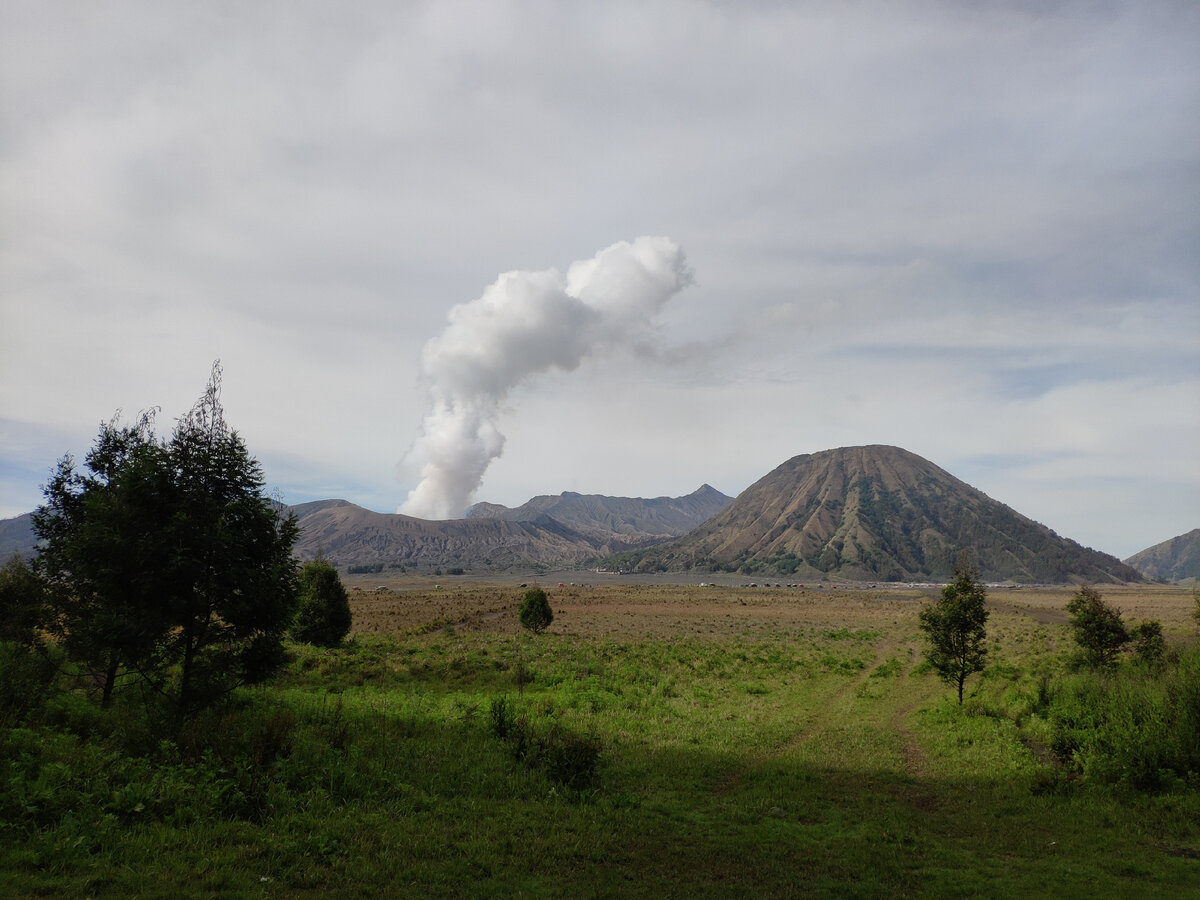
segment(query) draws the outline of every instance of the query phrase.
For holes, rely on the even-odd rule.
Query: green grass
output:
[[[6,896],[108,897],[647,896],[1195,896],[1200,887],[1200,793],[1186,775],[1142,789],[1053,752],[1058,711],[1082,704],[1084,678],[1046,650],[1045,631],[1013,615],[994,622],[1001,649],[984,676],[970,679],[964,707],[919,662],[914,609],[894,626],[859,619],[838,627],[755,626],[718,636],[493,633],[445,629],[357,639],[337,651],[302,647],[279,679],[200,719],[176,741],[156,741],[133,696],[104,714],[82,695],[60,693],[40,716],[0,731],[0,892]],[[599,749],[597,769],[588,779],[570,777],[577,742]],[[524,751],[495,725],[497,701],[528,730]],[[1142,674],[1122,690],[1150,691],[1159,678]],[[547,762],[560,749],[567,763]]]

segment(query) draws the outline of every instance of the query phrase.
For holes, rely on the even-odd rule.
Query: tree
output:
[[[1098,590],[1084,583],[1068,603],[1067,608],[1076,643],[1080,646],[1086,663],[1095,668],[1107,668],[1115,665],[1118,653],[1131,638],[1125,626],[1120,610],[1104,603]]]
[[[530,589],[525,594],[519,612],[520,625],[538,635],[547,628],[553,621],[553,613],[549,605],[547,596],[544,590],[535,587]]]
[[[1133,646],[1133,651],[1137,658],[1147,663],[1156,663],[1162,659],[1165,649],[1165,641],[1163,637],[1161,623],[1155,620],[1149,620],[1140,623],[1129,630],[1129,639]]]
[[[968,676],[983,669],[986,657],[985,641],[988,612],[985,606],[986,593],[966,559],[961,557],[955,569],[954,579],[944,588],[938,601],[925,607],[919,614],[920,627],[930,643],[925,656],[944,682],[957,685],[958,703],[962,704],[964,683]]]
[[[215,364],[204,394],[178,423],[169,441],[156,440],[149,414],[130,427],[104,425],[86,461],[89,474],[76,473],[70,456],[64,457],[45,492],[46,502],[34,516],[34,529],[43,543],[37,565],[50,587],[54,626],[70,656],[103,675],[103,703],[108,703],[119,674],[132,674],[173,699],[178,715],[187,717],[240,685],[265,679],[284,659],[282,639],[296,609],[297,575],[291,552],[298,532],[294,516],[281,516],[263,494],[262,468],[248,453],[242,439],[226,424],[220,402],[220,366]]]
[[[340,579],[336,568],[324,560],[314,560],[305,564],[299,575],[299,608],[292,630],[292,636],[297,641],[327,647],[336,647],[349,631],[351,624],[351,613],[348,595]]]
[[[154,439],[152,411],[141,415],[133,425],[120,426],[116,419],[102,425],[94,445],[85,458],[86,473],[76,472],[71,456],[62,458],[44,492],[46,503],[35,512],[32,525],[42,544],[34,564],[46,587],[49,610],[47,625],[71,659],[101,683],[102,705],[108,706],[121,673],[136,678],[143,663],[153,658],[155,638],[168,628],[163,601],[167,590],[166,565],[171,552],[167,536],[171,524],[170,467],[165,448]]]

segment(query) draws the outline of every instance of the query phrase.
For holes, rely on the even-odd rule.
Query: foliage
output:
[[[0,641],[0,728],[23,722],[42,708],[47,698],[54,690],[61,663],[60,652],[52,645],[31,645],[13,641]]]
[[[513,758],[530,768],[544,771],[548,776],[566,787],[579,789],[591,786],[596,778],[600,754],[600,741],[593,735],[578,735],[552,719],[546,725],[537,726],[529,715],[518,713],[504,696],[493,698],[489,710],[489,730],[494,737],[504,742]]]
[[[46,620],[46,596],[44,583],[29,567],[21,556],[15,554],[0,570],[0,641],[6,641],[29,647],[36,642],[39,630]]]
[[[51,625],[70,657],[101,676],[103,703],[109,705],[119,674],[130,675],[171,699],[178,715],[186,718],[242,684],[261,682],[283,661],[282,638],[295,610],[296,574],[291,552],[298,531],[294,517],[280,517],[263,491],[262,469],[225,421],[220,401],[220,367],[216,364],[204,394],[178,423],[169,441],[154,438],[151,415],[143,415],[133,426],[104,425],[86,460],[87,473],[76,473],[71,456],[64,457],[45,490],[46,502],[34,516],[34,529],[44,544],[36,564],[48,586],[53,613]]]
[[[327,647],[336,647],[349,631],[351,624],[351,612],[348,595],[340,579],[336,568],[324,560],[313,560],[304,565],[299,574],[299,607],[292,629],[292,636],[296,641]]]
[[[543,589],[535,587],[528,590],[525,594],[519,610],[519,620],[521,625],[535,634],[539,634],[550,626],[553,620],[553,613],[549,605],[547,595]]]
[[[166,447],[154,440],[153,411],[142,414],[134,424],[122,426],[115,421],[104,424],[85,461],[89,474],[77,473],[70,455],[62,458],[45,490],[45,504],[35,512],[32,525],[42,544],[34,565],[44,581],[51,613],[45,623],[71,658],[100,681],[104,706],[109,705],[121,669],[133,678],[154,665],[155,641],[170,628],[163,599],[170,593],[170,558],[175,554],[171,494],[172,467]]]
[[[1129,631],[1129,637],[1136,657],[1143,662],[1150,663],[1158,662],[1163,656],[1165,649],[1165,642],[1163,637],[1161,622],[1150,620],[1138,624]]]
[[[1175,782],[1191,781],[1192,787],[1200,787],[1200,648],[1192,647],[1175,654],[1162,666],[1129,665],[1103,674],[1079,674],[1067,680],[1055,697],[1050,710],[1055,753],[1075,772],[1110,782],[1124,782],[1140,789],[1171,788]]]
[[[1093,668],[1107,668],[1116,664],[1117,655],[1129,640],[1130,636],[1125,626],[1120,610],[1105,603],[1096,589],[1084,584],[1068,603],[1067,608],[1076,643],[1080,646],[1084,661]]]
[[[919,617],[920,627],[929,642],[925,657],[944,682],[957,686],[958,702],[962,703],[964,682],[969,675],[983,670],[987,653],[985,645],[988,612],[985,606],[986,592],[964,559],[956,568],[954,578],[943,590],[939,600],[921,610]]]

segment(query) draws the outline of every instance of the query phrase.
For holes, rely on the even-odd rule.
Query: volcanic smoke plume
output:
[[[452,308],[445,331],[428,341],[421,354],[421,376],[431,395],[431,408],[405,462],[420,467],[421,479],[398,511],[430,520],[461,516],[469,506],[489,464],[503,453],[504,439],[497,426],[501,405],[512,389],[537,374],[553,369],[571,372],[588,356],[604,353],[647,337],[656,312],[675,294],[691,282],[683,250],[668,237],[640,237],[632,242],[620,242],[568,267],[565,281],[557,271],[527,272],[515,271],[502,274],[478,299]]]

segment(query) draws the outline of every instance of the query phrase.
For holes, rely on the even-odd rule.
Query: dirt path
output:
[[[714,787],[714,794],[719,797],[726,796],[736,790],[747,774],[761,768],[774,760],[793,752],[826,731],[837,716],[843,712],[843,702],[847,696],[853,696],[868,680],[876,669],[893,654],[898,646],[890,643],[877,650],[872,662],[857,675],[836,689],[808,719],[803,726],[785,741],[772,747],[763,749],[753,754],[743,763],[731,769],[722,776]]]
[[[889,785],[887,789],[892,796],[924,812],[935,812],[942,806],[942,797],[931,788],[929,758],[909,725],[910,718],[926,700],[920,696],[916,696],[907,702],[898,706],[893,713],[890,721],[891,727],[901,741],[904,780]],[[900,678],[908,679],[920,661],[920,657],[914,655],[914,660]]]

